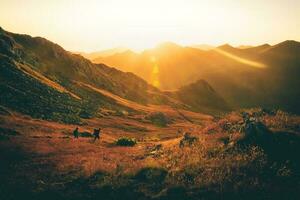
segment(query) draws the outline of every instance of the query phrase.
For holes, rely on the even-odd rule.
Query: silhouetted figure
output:
[[[77,126],[76,128],[73,132],[74,138],[78,138],[79,136],[79,130]]]
[[[100,139],[100,134],[101,128],[97,128],[99,129],[94,129],[94,134],[93,132],[94,137],[94,141],[97,141],[95,140]]]

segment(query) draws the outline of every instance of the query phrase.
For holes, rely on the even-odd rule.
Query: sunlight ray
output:
[[[259,68],[265,68],[266,66],[265,64],[254,61],[244,58],[238,56],[225,51],[217,48],[214,49],[214,50],[219,53],[238,62],[244,64],[254,67]]]

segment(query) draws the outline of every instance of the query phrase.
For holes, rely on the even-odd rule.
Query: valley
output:
[[[298,155],[300,143],[299,90],[295,87],[298,83],[298,43],[291,41],[273,46],[265,45],[240,49],[225,45],[213,50],[204,51],[193,48],[184,48],[172,43],[163,44],[156,49],[137,54],[127,51],[109,55],[103,60],[92,62],[80,55],[67,51],[58,45],[44,38],[8,32],[0,28],[0,180],[0,199],[49,199],[68,200],[91,199],[149,199],[154,200],[181,199],[258,199],[295,199],[299,198],[300,182],[300,165]],[[93,130],[101,128],[100,139],[96,140]],[[79,138],[74,138],[74,130],[78,126]],[[144,72],[139,71],[139,66],[143,66]],[[279,61],[287,63],[284,68]],[[274,61],[280,63],[270,67]],[[184,62],[186,72],[182,72]],[[295,54],[287,53],[292,49]],[[114,62],[108,60],[113,58]]]

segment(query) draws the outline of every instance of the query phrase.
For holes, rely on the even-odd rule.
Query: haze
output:
[[[77,0],[51,0],[46,1],[34,0],[21,1],[15,0],[0,0],[0,26],[7,30],[20,33],[25,33],[35,36],[42,36],[61,45],[68,50],[88,52],[120,46],[127,47],[136,50],[140,50],[154,46],[162,41],[172,41],[182,45],[203,44],[219,45],[225,43],[229,43],[233,45],[255,45],[265,43],[273,44],[289,39],[300,40],[300,1],[294,0],[251,0],[246,1],[226,0],[219,1],[215,0],[206,1],[198,0],[162,0],[128,0],[124,1],[110,0],[87,0],[83,1]]]

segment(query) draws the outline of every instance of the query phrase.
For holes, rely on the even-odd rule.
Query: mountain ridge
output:
[[[185,85],[190,84],[200,79],[203,79],[209,82],[215,90],[219,92],[226,101],[238,108],[264,106],[272,108],[282,108],[287,110],[285,111],[300,113],[300,108],[296,99],[300,99],[299,94],[295,85],[300,84],[299,80],[295,75],[299,74],[300,58],[300,53],[299,42],[295,41],[285,41],[272,46],[268,44],[264,44],[248,48],[240,49],[227,44],[218,47],[207,51],[201,50],[194,48],[176,46],[175,48],[165,49],[163,52],[158,49],[150,49],[129,59],[126,56],[117,58],[113,56],[92,61],[99,62],[119,67],[123,71],[130,71],[142,77],[150,83],[153,79],[151,75],[154,64],[158,69],[157,79],[162,90],[175,90]],[[152,58],[155,58],[155,63],[151,62]]]
[[[158,89],[148,83],[131,72],[122,72],[115,68],[111,68],[104,64],[95,64],[79,55],[75,55],[71,52],[66,51],[58,45],[46,39],[39,37],[32,37],[28,35],[11,33],[1,30],[0,35],[0,54],[1,68],[0,85],[4,92],[0,99],[0,105],[38,118],[47,119],[69,123],[80,123],[80,118],[97,116],[100,108],[110,109],[119,112],[123,110],[127,112],[141,112],[132,108],[122,104],[107,94],[116,95],[125,100],[129,100],[138,104],[146,106],[150,104],[165,105],[178,108],[188,108],[187,106],[172,97],[166,95]],[[107,93],[100,93],[96,91],[99,90],[107,91]],[[193,109],[190,110],[198,112],[199,108]],[[15,97],[13,102],[7,99]],[[23,98],[27,103],[25,104],[21,103]],[[19,84],[15,84],[11,80],[15,80]],[[210,104],[213,111],[214,105]]]

